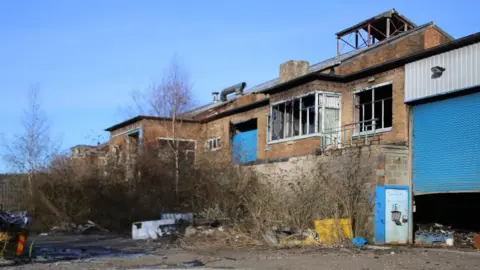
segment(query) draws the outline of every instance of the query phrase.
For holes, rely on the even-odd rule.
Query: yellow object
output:
[[[320,242],[326,244],[332,244],[340,241],[344,239],[353,239],[352,223],[350,218],[346,219],[334,219],[314,220],[315,231],[317,232]]]

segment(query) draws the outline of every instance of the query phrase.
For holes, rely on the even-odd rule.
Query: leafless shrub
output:
[[[240,232],[253,239],[261,239],[265,231],[273,227],[313,228],[313,219],[342,218],[352,218],[355,235],[370,237],[370,219],[372,214],[371,191],[368,187],[372,179],[372,172],[369,151],[344,150],[319,159],[314,170],[305,170],[283,186],[259,179],[256,171],[249,167],[220,165],[214,162],[200,162],[194,167],[184,168],[181,174],[181,184],[176,195],[175,175],[172,170],[164,169],[173,165],[159,160],[155,149],[150,151],[143,151],[137,160],[134,177],[126,181],[125,172],[117,167],[92,168],[89,173],[78,177],[72,164],[68,159],[60,159],[51,165],[39,187],[58,208],[75,223],[91,220],[111,230],[122,231],[130,230],[132,221],[158,219],[161,211],[185,211],[197,213],[197,217],[209,220],[218,220],[233,226]],[[46,220],[42,224],[52,226],[61,221],[45,209],[39,209],[42,213],[39,217]],[[273,178],[283,179],[285,171]]]
[[[243,229],[258,240],[266,231],[274,227],[313,228],[313,219],[329,219],[352,218],[354,234],[369,238],[371,229],[369,220],[372,214],[372,205],[370,201],[371,193],[369,184],[373,178],[369,152],[356,149],[341,151],[326,157],[321,157],[316,164],[316,169],[297,172],[295,177],[287,183],[281,184],[269,182],[264,180],[260,182],[256,181],[254,186],[240,196],[235,196],[236,200],[242,197],[242,207],[231,212],[229,216],[234,216],[238,227]],[[280,180],[288,178],[284,175],[292,172],[284,171],[269,177]]]
[[[53,155],[56,153],[58,145],[54,143],[50,136],[48,120],[42,108],[40,100],[40,89],[38,85],[34,85],[30,89],[27,96],[28,100],[28,104],[24,109],[24,113],[22,119],[22,131],[9,138],[2,136],[2,157],[13,172],[17,173],[18,176],[26,178],[27,188],[29,197],[33,197],[35,188],[35,175],[46,167]]]
[[[167,146],[163,150],[164,154],[173,158],[174,162],[172,168],[175,178],[175,193],[178,197],[180,192],[181,178],[182,149],[184,146],[182,140],[192,135],[187,133],[188,128],[184,128],[184,120],[181,115],[195,106],[193,99],[192,82],[188,71],[182,63],[178,55],[174,55],[163,75],[161,82],[153,85],[145,91],[134,91],[131,95],[133,104],[124,110],[131,116],[146,115],[168,118],[170,120],[161,122],[166,133],[164,137],[170,139],[164,141]]]

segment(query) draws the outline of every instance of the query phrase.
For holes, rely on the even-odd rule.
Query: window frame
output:
[[[205,140],[204,151],[205,152],[213,152],[218,151],[222,148],[221,145],[221,136],[217,136],[215,137],[209,138]],[[212,142],[212,146],[214,141],[217,141],[217,147],[208,147],[210,146],[210,142]]]
[[[195,165],[197,157],[196,156],[197,144],[197,140],[191,139],[175,138],[161,137],[157,137],[158,142],[159,141],[161,140],[174,141],[182,141],[193,142],[194,144],[194,150],[185,150],[185,155],[188,156],[188,153],[193,152],[194,154],[194,160],[193,162]],[[160,153],[159,154],[160,156]]]
[[[353,115],[354,123],[358,123],[361,121],[360,114],[357,121],[357,102],[360,99],[356,97],[359,93],[372,90],[372,120],[375,115],[374,97],[375,99],[375,89],[386,86],[392,85],[392,98],[391,96],[392,102],[392,127],[376,128],[373,130],[360,131],[360,124],[357,131],[356,127],[353,136],[357,137],[359,136],[373,134],[389,132],[392,130],[393,124],[393,81],[388,81],[382,83],[359,89],[353,91]],[[385,110],[383,107],[382,116],[382,121],[384,121]]]
[[[338,111],[339,115],[338,126],[339,132],[338,130],[339,137],[341,133],[342,105],[342,94],[337,92],[316,90],[310,92],[292,97],[282,100],[271,103],[269,109],[269,114],[267,114],[267,128],[266,137],[267,145],[298,140],[314,137],[320,137],[324,136],[325,124],[325,103],[323,102],[321,107],[322,111],[321,113],[322,117],[322,131],[319,131],[319,96],[325,97],[327,95],[331,95],[337,97],[339,102]],[[273,132],[273,107],[290,102],[294,103],[295,100],[298,100],[299,104],[299,135],[295,136],[293,135],[287,138],[272,140]],[[314,127],[314,132],[307,134],[303,134],[302,117],[302,98],[312,95],[314,95],[314,108],[315,112]],[[284,127],[283,134],[286,134]],[[296,115],[295,114],[292,110],[292,115]],[[282,124],[285,128],[285,123]],[[292,135],[294,132],[292,129]]]

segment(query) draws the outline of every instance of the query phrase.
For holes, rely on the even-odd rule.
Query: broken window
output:
[[[354,99],[356,109],[355,111],[355,120],[359,123],[357,128],[359,132],[366,132],[374,130],[384,130],[392,127],[392,85],[388,84],[372,88],[355,94]]]
[[[124,138],[125,138],[126,151],[126,157],[129,163],[130,162],[134,163],[137,156],[137,155],[141,149],[141,140],[142,142],[141,130],[137,128],[128,132]]]
[[[211,138],[206,140],[205,145],[205,151],[207,152],[212,151],[216,151],[220,149],[221,148],[220,141],[220,137],[214,137],[216,138]]]
[[[176,154],[178,154],[178,159],[180,167],[182,166],[189,165],[189,166],[194,165],[195,161],[195,155],[196,141],[192,140],[180,139],[164,138],[160,138],[158,142],[159,144],[159,157],[166,163],[170,162],[174,162]]]
[[[278,104],[280,105],[273,106],[272,109],[272,117],[273,121],[272,130],[272,139],[274,140],[283,139],[284,137],[284,120],[285,104]]]
[[[319,92],[314,93],[278,103],[271,106],[271,114],[269,118],[267,126],[268,130],[267,141],[273,141],[309,135],[321,134],[327,131],[330,132],[334,129],[339,130],[340,118],[339,112],[340,108],[339,102],[340,98],[339,94]]]
[[[301,119],[303,129],[302,130],[302,135],[306,135],[315,133],[315,95],[308,95],[308,96],[301,98],[301,112],[302,116]]]

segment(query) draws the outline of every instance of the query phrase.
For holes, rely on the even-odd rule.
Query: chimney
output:
[[[219,92],[212,92],[213,102],[213,103],[217,103],[218,102],[218,98]]]
[[[280,83],[282,83],[288,81],[306,74],[309,72],[309,62],[305,61],[295,60],[290,60],[280,65],[280,70],[279,79]]]

